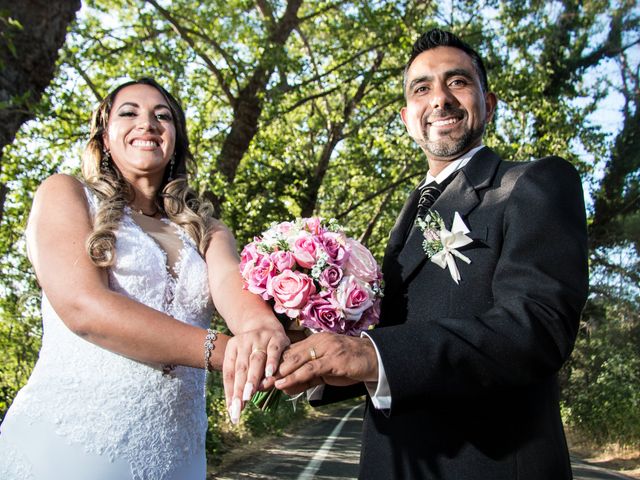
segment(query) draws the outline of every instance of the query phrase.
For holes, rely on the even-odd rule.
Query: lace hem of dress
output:
[[[0,479],[7,480],[35,480],[34,474],[31,465],[19,451],[7,444],[3,445],[4,455],[0,459]]]
[[[28,394],[16,400],[12,406],[13,413],[31,423],[42,421],[52,423],[56,435],[67,445],[76,445],[88,453],[104,456],[112,462],[121,459],[128,463],[133,480],[161,480],[172,477],[172,471],[182,466],[188,457],[198,452],[204,452],[207,423],[204,398],[204,374],[200,369],[178,366],[170,377],[152,367],[124,359],[132,364],[129,372],[100,357],[104,364],[121,372],[120,388],[109,388],[114,386],[113,379],[108,379],[103,386],[96,385],[91,389],[97,398],[89,399],[73,395],[75,384],[64,385],[60,378],[52,379],[50,385],[41,385],[37,395]],[[86,386],[91,381],[83,374],[77,382]],[[41,397],[44,389],[51,394],[46,401]],[[99,366],[86,365],[100,375]],[[12,478],[0,474],[0,479]],[[76,423],[80,414],[82,422]]]

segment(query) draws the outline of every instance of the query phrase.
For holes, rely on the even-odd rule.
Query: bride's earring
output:
[[[111,160],[111,156],[109,151],[105,147],[103,150],[103,155],[101,159],[100,168],[103,172],[108,170]]]

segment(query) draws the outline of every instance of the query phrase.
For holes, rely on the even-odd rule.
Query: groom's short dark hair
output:
[[[408,70],[417,56],[426,51],[438,47],[450,47],[457,48],[463,51],[471,57],[472,63],[480,79],[482,89],[485,93],[489,91],[488,79],[485,67],[481,57],[472,47],[463,41],[453,33],[435,28],[421,35],[414,43],[411,54],[403,72],[403,90],[406,94],[406,79]]]

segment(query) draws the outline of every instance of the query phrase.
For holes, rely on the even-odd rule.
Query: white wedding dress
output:
[[[203,480],[206,474],[205,437],[207,422],[205,410],[205,369],[145,364],[108,351],[82,339],[67,329],[44,294],[42,299],[43,337],[40,355],[28,383],[20,390],[0,427],[0,480]],[[116,265],[109,270],[110,288],[186,323],[205,328],[209,325],[213,309],[208,288],[206,265],[187,234],[178,227],[165,220],[183,241],[174,267],[175,277],[168,271],[166,254],[155,240],[139,227],[128,208],[117,232]],[[96,199],[87,191],[91,213],[95,213]],[[61,271],[60,282],[66,281]]]

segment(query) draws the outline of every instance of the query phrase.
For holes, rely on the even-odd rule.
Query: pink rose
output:
[[[343,277],[342,269],[335,265],[330,265],[320,274],[319,281],[320,285],[325,288],[330,289],[336,288]]]
[[[270,258],[276,269],[280,274],[286,270],[290,270],[296,265],[296,261],[292,253],[287,251],[281,250],[270,253]]]
[[[345,274],[348,275],[353,275],[365,282],[372,282],[380,278],[380,272],[376,261],[368,249],[359,242],[351,238],[347,238],[347,247],[350,253],[344,266]]]
[[[377,298],[371,307],[364,311],[361,317],[358,321],[352,321],[345,322],[345,334],[351,336],[359,336],[362,331],[366,331],[373,325],[378,324],[380,315],[380,306],[381,300]]]
[[[257,260],[261,255],[257,250],[257,244],[253,242],[246,245],[243,249],[241,253],[240,271],[243,272],[245,268],[247,263]],[[254,240],[259,241],[257,238]]]
[[[360,319],[364,311],[372,306],[375,295],[371,287],[366,283],[351,275],[344,277],[337,288],[334,293],[334,297],[341,308],[347,320],[356,321]]]
[[[292,253],[297,263],[303,268],[311,269],[316,262],[318,247],[316,240],[310,234],[304,234],[296,239],[292,247]]]
[[[321,225],[321,217],[312,217],[304,219],[304,225],[306,229],[314,235],[320,235],[324,230]]]
[[[349,252],[347,248],[346,238],[344,234],[332,232],[323,233],[320,238],[325,251],[328,254],[330,263],[333,263],[341,267],[347,260],[349,256]]]
[[[344,332],[344,318],[342,317],[339,305],[330,297],[316,295],[312,295],[307,304],[302,311],[300,315],[301,325],[310,329],[316,332],[323,331],[342,333]]]
[[[247,289],[252,293],[260,295],[264,300],[268,300],[271,297],[267,291],[267,286],[271,278],[276,274],[274,265],[268,256],[264,255],[260,255],[257,259],[246,262],[244,268],[241,273],[245,281]]]
[[[273,227],[274,231],[278,233],[283,235],[287,235],[291,231],[294,226],[294,223],[290,222],[281,222]]]
[[[317,292],[311,277],[306,274],[289,270],[288,269],[268,280],[267,289],[268,293],[273,296],[275,301],[274,310],[278,313],[283,313],[291,318],[297,318],[301,310],[306,304],[310,296]]]
[[[440,235],[438,231],[433,229],[425,229],[423,233],[423,237],[428,241],[436,241],[440,240]]]

